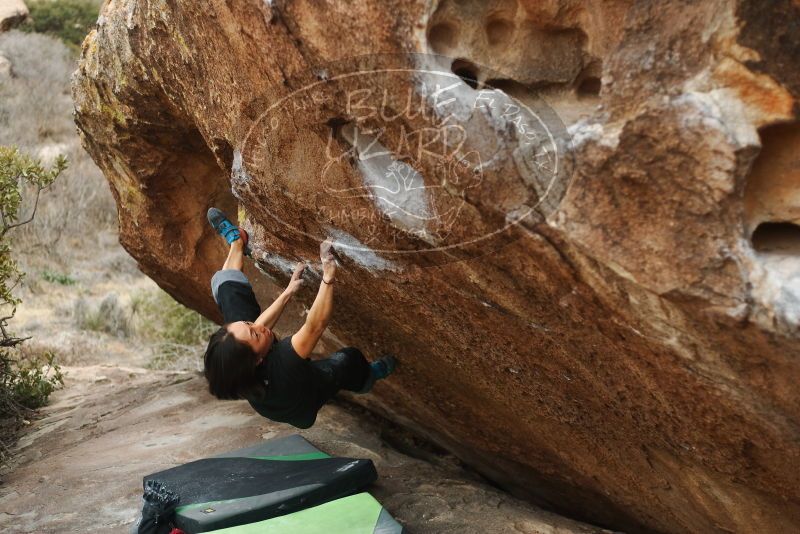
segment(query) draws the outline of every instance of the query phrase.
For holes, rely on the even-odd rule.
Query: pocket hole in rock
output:
[[[431,46],[435,52],[442,53],[455,48],[457,40],[457,30],[451,23],[439,23],[432,27],[431,28],[428,33],[428,39]]]
[[[457,59],[452,63],[451,68],[452,72],[473,89],[477,88],[478,84],[478,69],[476,65],[471,62],[464,59]]]
[[[751,237],[751,241],[754,249],[759,252],[772,252],[796,254],[800,254],[800,226],[789,222],[765,222],[758,225]]]
[[[800,122],[794,122],[769,125],[758,130],[761,141],[761,151],[753,163],[744,191],[744,204],[745,226],[751,233],[752,246],[759,252],[773,251],[784,252],[789,249],[800,253],[800,208]]]
[[[602,86],[601,81],[599,77],[589,76],[582,80],[578,86],[577,91],[578,96],[598,96],[600,92]]]
[[[349,122],[345,118],[341,117],[332,117],[326,121],[326,125],[331,128],[334,136],[339,137],[339,136],[344,125],[345,125]]]
[[[506,43],[512,39],[514,27],[512,23],[509,21],[501,19],[495,19],[487,22],[485,29],[488,43],[492,46],[495,46]]]

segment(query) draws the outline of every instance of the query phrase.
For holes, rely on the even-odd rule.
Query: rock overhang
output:
[[[240,214],[266,271],[279,284],[288,279],[287,264],[313,257],[318,239],[334,233],[347,251],[328,348],[343,343],[402,354],[403,370],[369,400],[370,406],[443,444],[503,485],[551,507],[618,528],[665,530],[779,530],[797,521],[798,346],[792,274],[799,257],[791,249],[763,250],[761,224],[797,224],[792,188],[797,69],[784,61],[796,44],[779,23],[783,41],[771,39],[751,2],[632,4],[628,2],[364,2],[354,6],[237,1],[204,12],[190,3],[131,2],[106,5],[97,31],[87,40],[74,87],[78,125],[87,148],[107,176],[120,208],[121,240],[147,273],[179,300],[215,318],[207,280],[225,253],[201,215],[211,203]],[[351,58],[365,58],[370,68],[439,71],[456,85],[453,118],[468,134],[466,149],[447,163],[403,149],[407,133],[442,124],[441,114],[382,121],[354,113],[340,93],[369,87],[404,109],[402,96],[413,95],[420,110],[434,111],[422,75],[338,83],[337,75],[363,67]],[[522,137],[511,116],[474,106],[482,90],[539,111],[542,102],[562,120],[569,176],[550,198],[532,164],[513,152]],[[316,82],[331,88],[323,99],[293,111],[260,151],[242,142],[248,126],[288,95]],[[459,222],[430,229],[432,208]],[[487,242],[464,239],[509,226]],[[277,286],[266,284],[257,289],[262,300],[275,294]],[[356,142],[356,128],[379,154]],[[437,188],[420,197],[418,182]]]

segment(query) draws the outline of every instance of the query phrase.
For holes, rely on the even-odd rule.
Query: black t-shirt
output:
[[[248,395],[247,400],[259,414],[274,421],[288,423],[299,428],[308,428],[314,424],[317,412],[326,401],[336,393],[335,383],[328,379],[324,371],[297,354],[291,344],[291,335],[279,341],[275,341],[261,364],[256,367],[256,375],[265,386],[259,395]],[[220,285],[217,296],[219,305],[226,323],[241,321],[256,321],[261,311],[250,284],[236,281],[226,281]]]
[[[327,399],[329,386],[320,370],[314,367],[310,361],[298,355],[291,344],[291,335],[279,341],[274,342],[263,362],[256,369],[257,375],[266,387],[261,398],[248,398],[249,403],[261,415],[275,421],[287,423],[299,428],[310,428],[314,423],[318,411]]]

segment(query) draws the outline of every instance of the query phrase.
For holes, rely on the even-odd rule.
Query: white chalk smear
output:
[[[346,192],[370,198],[379,210],[389,218],[393,225],[422,237],[427,234],[426,225],[434,216],[430,207],[424,179],[412,166],[405,162],[394,158],[391,151],[381,144],[376,137],[361,131],[350,123],[342,128],[342,136],[354,147],[357,158],[357,165],[365,184],[364,188],[349,189]]]
[[[261,255],[262,262],[266,263],[283,272],[290,274],[292,274],[298,262],[296,261],[290,260],[280,255],[266,252]]]
[[[327,226],[326,231],[333,242],[335,250],[351,259],[368,270],[375,271],[395,271],[399,269],[397,265],[390,261],[381,257],[376,253],[353,236],[348,233],[333,227]]]

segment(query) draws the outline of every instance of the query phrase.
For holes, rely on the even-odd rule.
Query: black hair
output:
[[[208,382],[210,393],[219,399],[240,399],[257,394],[262,388],[255,372],[256,363],[258,358],[250,346],[238,340],[227,330],[228,324],[225,324],[211,336],[204,357],[204,374]]]

